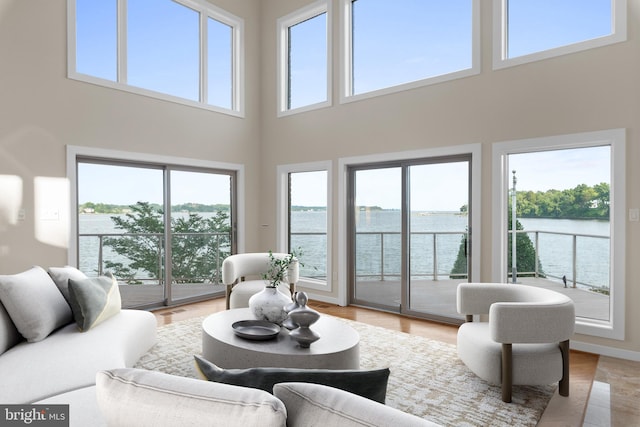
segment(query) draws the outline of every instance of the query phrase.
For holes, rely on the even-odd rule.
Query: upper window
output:
[[[69,18],[69,77],[120,89],[233,114],[241,115],[240,93],[242,20],[207,3],[194,0],[68,0]]]
[[[570,53],[621,41],[626,40],[626,0],[527,0],[494,0],[494,69]]]
[[[391,2],[383,0],[343,0],[346,32],[344,36],[346,68],[344,78],[344,100],[367,94],[378,94],[397,91],[478,73],[479,69],[479,2],[475,0],[443,0],[439,1],[405,0]]]
[[[303,111],[326,106],[330,104],[330,57],[329,14],[326,0],[321,0],[278,20],[278,54],[280,59],[278,64],[279,104],[278,113],[282,115],[290,111]]]

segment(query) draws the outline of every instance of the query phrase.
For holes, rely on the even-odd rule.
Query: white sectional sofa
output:
[[[42,268],[35,267],[23,273],[0,276],[0,376],[2,385],[0,389],[0,404],[69,404],[71,426],[81,427],[106,425],[97,405],[95,386],[97,372],[107,369],[132,367],[140,357],[155,344],[157,324],[154,315],[146,311],[130,310],[115,310],[85,331],[81,332],[70,307],[57,284]],[[62,268],[50,270],[57,272],[54,277],[60,281],[75,277],[78,281],[83,280],[76,269]],[[119,304],[119,295],[114,304]]]
[[[48,272],[38,266],[27,271],[12,275],[0,275],[0,405],[18,404],[69,405],[69,426],[74,427],[118,427],[253,426],[362,426],[431,426],[435,424],[349,392],[316,384],[302,383],[282,383],[274,385],[273,394],[258,389],[176,376],[150,371],[130,368],[156,343],[157,323],[153,314],[144,311],[122,310],[117,281],[111,277],[89,279],[73,267],[51,268]]]

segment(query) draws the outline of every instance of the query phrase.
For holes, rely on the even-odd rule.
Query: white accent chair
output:
[[[559,395],[569,396],[569,341],[574,332],[575,320],[574,302],[566,295],[547,289],[517,284],[481,283],[461,283],[457,289],[457,311],[465,315],[467,322],[460,326],[457,336],[457,351],[459,357],[471,371],[491,384],[502,384],[502,401],[511,402],[513,385],[543,385],[559,382]],[[488,321],[473,322],[473,315],[488,315]]]
[[[248,307],[248,302],[251,296],[263,290],[267,284],[262,275],[269,270],[269,253],[248,253],[232,255],[228,257],[223,261],[222,268],[222,280],[226,288],[226,308],[228,309]],[[299,278],[299,263],[294,257],[295,262],[291,263],[286,276],[288,282],[281,282],[278,286],[278,290],[288,296],[291,297],[295,291],[295,285]],[[273,253],[274,258],[281,259],[289,256],[289,254],[283,253]]]

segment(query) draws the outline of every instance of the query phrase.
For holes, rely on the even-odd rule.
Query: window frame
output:
[[[471,31],[472,37],[471,46],[472,50],[471,67],[467,69],[435,76],[354,95],[352,82],[353,74],[353,57],[352,6],[353,0],[340,0],[341,17],[340,36],[341,40],[340,45],[341,68],[340,73],[340,104],[348,103],[413,89],[468,77],[480,74],[481,70],[481,35],[480,0],[470,0],[472,4],[472,26]]]
[[[576,317],[576,333],[619,340],[623,340],[625,335],[625,290],[626,282],[625,275],[626,261],[625,256],[626,234],[626,188],[625,155],[626,129],[612,129],[608,130],[544,137],[494,143],[492,147],[493,173],[492,179],[493,203],[494,211],[492,215],[493,240],[492,267],[492,282],[507,283],[507,229],[505,225],[507,220],[507,190],[511,184],[511,178],[507,166],[507,158],[509,154],[517,154],[564,149],[583,148],[608,145],[611,149],[610,216],[611,231],[610,256],[610,312],[609,321]]]
[[[77,211],[78,179],[77,163],[78,159],[98,159],[102,161],[124,164],[136,163],[140,164],[173,167],[181,169],[190,169],[188,168],[215,170],[226,170],[236,172],[236,199],[232,199],[232,203],[235,207],[235,237],[237,252],[241,253],[245,251],[245,193],[245,176],[244,165],[195,159],[116,150],[68,145],[66,149],[66,178],[69,184],[70,191],[69,200],[69,208],[72,213]],[[78,257],[78,219],[76,214],[70,215],[68,249],[68,265],[76,265]]]
[[[508,23],[507,10],[509,0],[493,0],[493,69],[496,70],[570,54],[622,42],[627,40],[627,0],[611,0],[612,8],[611,18],[612,34],[587,40],[512,58],[508,58]]]
[[[332,9],[331,2],[324,0],[319,0],[278,19],[277,22],[277,64],[276,68],[277,78],[277,116],[281,117],[332,106]],[[291,109],[289,109],[287,100],[289,95],[289,65],[288,61],[289,55],[289,28],[293,26],[315,17],[324,13],[326,16],[326,42],[327,46],[326,59],[327,66],[326,73],[326,100],[320,102]]]
[[[199,13],[199,59],[199,102],[180,97],[152,90],[129,85],[127,81],[127,0],[115,0],[117,4],[117,51],[116,58],[117,73],[116,82],[106,79],[82,73],[76,71],[77,54],[76,49],[76,0],[67,0],[67,77],[70,79],[175,103],[208,110],[239,117],[245,117],[244,86],[244,20],[208,2],[201,0],[170,0]],[[208,51],[208,26],[206,21],[210,18],[232,27],[232,108],[230,109],[214,105],[208,104],[208,87],[207,83],[208,73],[207,57]]]
[[[299,287],[327,292],[331,292],[333,288],[332,282],[338,278],[333,275],[332,264],[332,213],[333,209],[332,204],[332,161],[320,161],[307,163],[280,165],[277,166],[277,205],[276,209],[277,225],[277,251],[284,252],[288,252],[289,232],[288,216],[289,208],[289,173],[326,171],[327,175],[327,198],[326,202],[327,216],[326,230],[327,234],[326,273],[326,280],[322,280],[300,277],[298,284]],[[315,294],[314,298],[321,300],[323,298]]]

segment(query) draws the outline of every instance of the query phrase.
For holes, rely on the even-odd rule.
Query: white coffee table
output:
[[[321,369],[359,369],[359,334],[350,326],[341,320],[323,315],[311,328],[320,335],[320,339],[311,344],[310,348],[302,348],[289,335],[289,331],[283,327],[277,337],[263,341],[255,341],[236,336],[231,325],[237,321],[254,319],[249,308],[227,310],[213,314],[203,320],[203,357],[222,368],[281,367]]]

